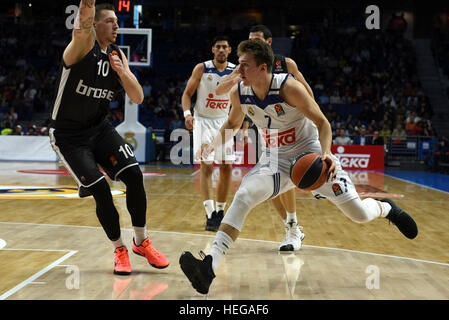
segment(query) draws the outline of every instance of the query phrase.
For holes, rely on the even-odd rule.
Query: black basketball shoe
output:
[[[224,211],[222,210],[218,211],[218,212],[214,210],[212,213],[210,220],[206,215],[207,220],[205,229],[208,231],[217,231],[220,225],[224,215]]]
[[[210,286],[212,282],[215,277],[212,267],[212,256],[208,255],[206,256],[204,252],[200,251],[200,256],[204,259],[202,260],[196,259],[191,253],[186,251],[187,252],[183,252],[179,259],[180,267],[191,283],[194,289],[198,292],[202,294],[207,294]]]
[[[79,191],[78,189],[79,195],[79,197],[82,198],[87,197],[92,195],[92,194],[89,189],[82,186],[79,186]]]
[[[392,208],[386,218],[394,224],[407,238],[412,239],[416,237],[418,233],[418,229],[416,224],[412,217],[405,212],[390,199],[385,198],[380,200],[380,201],[389,203]]]

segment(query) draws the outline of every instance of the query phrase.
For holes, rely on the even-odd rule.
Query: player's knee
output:
[[[260,193],[256,192],[258,191],[251,188],[246,187],[248,186],[241,186],[236,193],[234,199],[242,203],[243,203],[250,208],[252,208],[256,205],[262,201],[259,200],[260,196]]]
[[[135,185],[143,183],[143,176],[142,172],[139,167],[136,165],[127,168],[120,173],[118,177],[126,185],[132,184]]]
[[[236,193],[234,197],[234,199],[236,199],[242,202],[244,202],[246,203],[251,196],[251,194],[247,187],[241,186]]]
[[[213,171],[213,163],[211,163],[203,162],[201,165],[201,171],[204,175],[209,176],[211,176]]]
[[[109,185],[106,180],[107,179],[100,179],[99,181],[92,185],[87,188],[92,194],[98,206],[99,205],[103,205],[105,203],[109,203],[107,202],[112,201],[111,190]]]

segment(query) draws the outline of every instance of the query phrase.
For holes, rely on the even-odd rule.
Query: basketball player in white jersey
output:
[[[283,221],[285,226],[286,234],[284,239],[279,246],[279,251],[295,251],[300,249],[305,235],[299,227],[297,219],[295,189],[291,189],[286,192],[272,199],[272,203],[278,213]],[[313,92],[293,59],[280,55],[275,54],[273,63],[274,69],[271,73],[289,73],[293,75],[295,79],[302,83],[312,98],[314,98]],[[271,31],[264,25],[255,25],[249,31],[249,40],[260,41],[265,42],[271,46],[273,41]],[[221,94],[228,93],[231,89],[233,85],[241,81],[238,65],[236,69],[219,84],[216,89],[216,94]],[[247,137],[247,130],[250,122],[245,120],[243,126],[243,134]]]
[[[203,149],[203,154],[198,156],[207,157],[210,152],[224,143],[229,136],[224,134],[228,130],[235,132],[240,128],[245,115],[249,116],[259,129],[262,136],[266,142],[266,147],[259,161],[244,178],[220,226],[208,255],[200,252],[204,256],[202,260],[197,259],[189,252],[184,252],[180,258],[180,266],[198,293],[207,294],[220,262],[239,235],[246,216],[257,204],[295,187],[289,176],[289,171],[293,158],[303,152],[317,152],[321,154],[321,159],[329,164],[329,173],[327,182],[312,192],[317,198],[327,198],[339,208],[347,217],[358,223],[365,223],[383,216],[395,224],[408,239],[417,237],[418,231],[415,221],[390,199],[377,200],[370,198],[361,200],[347,173],[343,171],[337,158],[331,154],[332,135],[331,126],[317,104],[310,96],[303,85],[288,74],[271,74],[273,54],[270,46],[263,42],[245,40],[238,46],[239,68],[242,80],[231,89],[230,97],[233,106],[229,117],[212,143]]]
[[[210,144],[227,118],[231,106],[228,94],[216,95],[215,89],[224,76],[228,75],[234,70],[235,65],[227,61],[231,48],[229,39],[224,36],[217,36],[212,43],[212,51],[214,59],[196,65],[188,81],[182,97],[182,107],[184,111],[186,129],[193,130],[193,148],[195,153],[205,145]],[[232,169],[232,163],[235,159],[233,142],[232,138],[223,147],[218,148],[200,163],[200,190],[206,212],[206,231],[217,231],[223,216],[230,184]],[[216,193],[216,206],[209,190],[215,160],[219,162],[219,178]],[[193,117],[190,110],[193,94],[197,93]]]

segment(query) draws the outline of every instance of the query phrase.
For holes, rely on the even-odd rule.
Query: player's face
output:
[[[266,70],[266,64],[262,64],[258,66],[256,61],[251,53],[243,53],[239,58],[239,66],[240,64],[239,70],[244,86],[249,86],[253,84],[262,77],[263,74]]]
[[[103,10],[101,13],[100,18],[94,23],[96,35],[97,38],[111,43],[115,43],[117,35],[117,31],[119,27],[118,24],[118,20],[116,16],[114,11],[110,10]]]
[[[227,60],[227,58],[231,51],[231,47],[230,47],[228,42],[226,41],[217,41],[213,47],[212,48],[212,53],[214,54],[214,58],[217,62],[221,63],[225,63]]]
[[[259,31],[257,32],[250,32],[249,36],[249,40],[252,40],[265,42],[271,45],[272,41],[272,38],[265,39],[264,36],[263,32]]]

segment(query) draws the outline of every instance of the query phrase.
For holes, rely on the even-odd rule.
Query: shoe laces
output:
[[[157,249],[153,247],[152,244],[151,240],[148,238],[147,238],[142,242],[141,246],[143,246],[145,250],[148,250],[152,256],[154,256],[158,258],[162,256],[161,253],[156,250]]]
[[[126,259],[127,255],[127,251],[126,248],[122,247],[123,248],[117,248],[115,251],[115,256],[119,262],[123,262],[123,259]]]
[[[199,252],[199,256],[204,260],[206,256],[206,255],[202,250],[200,251]]]

